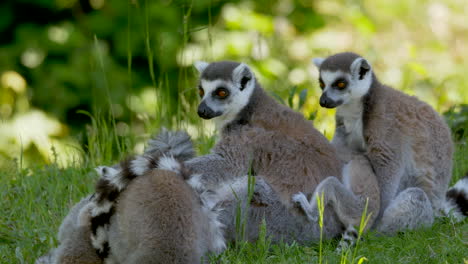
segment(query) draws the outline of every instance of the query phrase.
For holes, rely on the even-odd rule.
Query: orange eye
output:
[[[201,98],[202,97],[204,96],[204,90],[201,88],[200,87],[198,91]]]
[[[228,93],[227,91],[223,89],[220,89],[216,91],[216,95],[221,98],[225,98],[228,94]]]
[[[322,80],[321,82],[320,80],[319,84],[322,89],[326,86],[325,85]]]
[[[338,88],[343,89],[346,87],[346,83],[342,82],[338,82],[337,85]]]

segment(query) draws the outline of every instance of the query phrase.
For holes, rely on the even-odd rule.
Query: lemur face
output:
[[[345,105],[364,96],[368,91],[372,83],[372,77],[371,66],[364,58],[352,53],[340,53],[324,59],[318,58],[313,60],[314,64],[318,67],[320,72],[319,83],[322,90],[322,94],[320,98],[320,106],[328,108],[334,108],[341,105]]]
[[[233,120],[240,111],[246,106],[255,87],[255,78],[252,72],[247,65],[234,62],[223,61],[209,64],[205,62],[196,62],[195,65],[200,74],[200,80],[198,90],[201,100],[198,109],[198,115],[204,119],[210,119],[214,118],[222,123],[226,123]]]

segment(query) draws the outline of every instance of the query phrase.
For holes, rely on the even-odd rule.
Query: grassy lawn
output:
[[[53,164],[47,166],[19,170],[15,165],[0,169],[0,194],[0,263],[32,263],[39,256],[45,253],[57,244],[56,237],[59,225],[71,206],[92,191],[97,176],[92,168],[96,162],[88,161],[86,166],[79,168],[70,167],[63,169]],[[262,237],[256,244],[247,244],[231,245],[226,252],[212,258],[223,263],[320,263],[349,263],[361,261],[371,263],[468,263],[468,221],[453,223],[450,219],[444,218],[437,221],[433,227],[399,234],[393,237],[380,237],[372,233],[364,234],[364,238],[355,251],[349,252],[346,257],[334,252],[338,241],[324,241],[322,255],[319,254],[319,245],[315,243],[305,246],[283,244],[279,245],[270,244],[268,238]],[[455,157],[453,184],[468,168],[468,147],[464,144],[458,144]],[[209,139],[204,143],[199,143],[198,149],[207,150],[214,140]]]

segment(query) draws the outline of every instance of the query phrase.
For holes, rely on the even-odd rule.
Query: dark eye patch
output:
[[[226,99],[229,95],[229,90],[227,88],[223,87],[219,87],[214,91],[213,91],[212,95],[214,98],[221,99]]]
[[[204,95],[204,90],[200,84],[198,87],[198,92],[200,97],[203,97]]]
[[[342,78],[336,80],[335,81],[332,86],[333,87],[339,90],[342,90],[346,88],[348,84],[348,81],[346,79]]]
[[[323,78],[319,77],[319,85],[322,90],[325,88],[325,84],[322,79]]]

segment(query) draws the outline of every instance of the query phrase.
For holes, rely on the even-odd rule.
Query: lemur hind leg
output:
[[[427,195],[421,188],[411,187],[399,193],[397,196],[389,205],[385,210],[381,219],[377,222],[376,230],[381,233],[388,234],[393,234],[399,231],[415,229],[424,226],[428,226],[432,225],[434,218],[433,209],[430,201]]]
[[[335,177],[331,176],[327,178],[318,185],[312,197],[309,202],[303,193],[294,194],[293,199],[306,214],[310,221],[317,221],[319,213],[317,206],[317,197],[321,197],[323,192],[323,202],[325,210],[333,210],[346,230],[343,235],[343,240],[338,249],[345,247],[344,243],[353,244],[357,236],[357,231],[353,228],[360,225],[363,214],[367,205],[367,215],[369,219],[364,229],[370,228],[375,220],[378,214],[380,206],[380,194],[377,180],[368,161],[364,156],[358,155],[351,160],[343,169],[342,178],[342,183]]]

